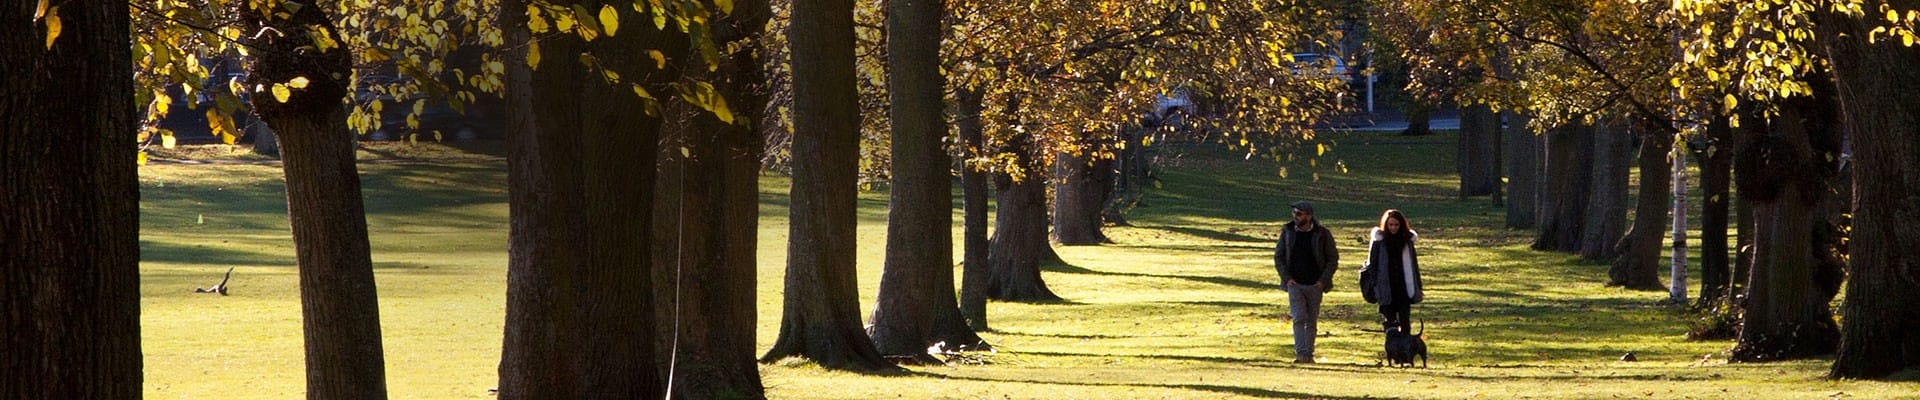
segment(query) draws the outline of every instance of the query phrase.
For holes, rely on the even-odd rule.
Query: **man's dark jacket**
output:
[[[1317,250],[1313,257],[1321,267],[1320,282],[1329,283],[1329,287],[1338,264],[1338,255],[1335,241],[1330,231],[1314,220],[1312,229],[1307,232],[1300,232],[1295,226],[1296,222],[1289,222],[1282,227],[1282,235],[1276,244],[1275,267],[1283,282],[1293,279],[1286,265],[1291,259],[1294,240],[1314,240],[1313,248]],[[1301,282],[1301,284],[1314,284],[1319,282]]]

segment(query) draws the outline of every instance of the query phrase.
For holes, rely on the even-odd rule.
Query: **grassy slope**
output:
[[[1603,289],[1605,267],[1526,249],[1527,233],[1500,230],[1501,211],[1481,200],[1454,200],[1449,137],[1369,143],[1350,137],[1337,153],[1352,171],[1323,174],[1316,183],[1302,164],[1280,178],[1279,166],[1197,148],[1160,170],[1164,183],[1133,216],[1134,227],[1110,228],[1117,245],[1059,249],[1072,266],[1051,268],[1044,277],[1068,304],[991,304],[989,339],[1002,348],[983,366],[922,367],[907,376],[873,376],[827,371],[793,360],[761,368],[771,396],[778,398],[1520,398],[1683,398],[1826,398],[1838,392],[1858,398],[1890,398],[1920,392],[1920,384],[1822,381],[1828,360],[1733,366],[1721,361],[1729,342],[1684,342],[1682,317],[1657,304],[1666,294]],[[151,165],[142,169],[143,328],[149,398],[296,398],[303,392],[298,295],[276,167]],[[495,162],[444,166],[368,165],[364,169],[386,341],[390,390],[394,398],[485,398],[497,367],[503,309],[506,215],[504,166]],[[1404,209],[1421,233],[1429,301],[1414,311],[1425,323],[1433,352],[1433,369],[1409,370],[1376,367],[1380,336],[1358,329],[1373,326],[1377,314],[1350,289],[1363,247],[1353,241],[1385,206]],[[1341,241],[1345,261],[1323,315],[1319,365],[1292,365],[1283,294],[1270,264],[1271,244],[1287,202],[1312,199]],[[759,343],[770,346],[777,327],[786,235],[784,178],[763,178]],[[883,249],[885,195],[862,194],[861,261],[862,302],[870,309]],[[192,287],[210,285],[229,266],[236,267],[232,297],[195,295]],[[1626,351],[1636,352],[1640,362],[1616,361]]]

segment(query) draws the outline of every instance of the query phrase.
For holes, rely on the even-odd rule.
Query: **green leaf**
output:
[[[615,35],[619,27],[617,11],[610,5],[603,5],[598,16],[601,25],[605,31],[605,35],[610,37]]]

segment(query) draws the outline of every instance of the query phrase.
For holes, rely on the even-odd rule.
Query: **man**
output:
[[[1314,218],[1313,206],[1309,202],[1301,201],[1292,204],[1292,221],[1283,226],[1280,238],[1276,245],[1275,266],[1287,291],[1294,334],[1295,363],[1314,363],[1314,345],[1317,332],[1317,322],[1323,293],[1331,289],[1331,279],[1337,267],[1338,256],[1333,235]]]

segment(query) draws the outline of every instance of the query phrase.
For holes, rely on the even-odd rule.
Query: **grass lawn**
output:
[[[1282,178],[1279,165],[1204,147],[1161,149],[1184,154],[1159,167],[1163,183],[1130,218],[1134,226],[1108,228],[1113,245],[1058,248],[1070,266],[1049,267],[1044,278],[1067,302],[1059,304],[991,303],[989,339],[1000,351],[983,357],[987,364],[922,367],[899,377],[829,371],[793,359],[761,368],[771,398],[1172,398],[1894,398],[1920,395],[1913,373],[1896,382],[1830,381],[1822,378],[1832,359],[1732,365],[1723,361],[1730,341],[1686,342],[1687,316],[1663,305],[1665,292],[1632,292],[1603,287],[1607,266],[1581,263],[1573,256],[1528,251],[1529,232],[1502,229],[1503,211],[1481,198],[1462,202],[1455,197],[1451,135],[1416,138],[1347,136],[1329,157],[1342,159],[1350,172],[1323,171],[1316,180],[1303,160]],[[278,166],[242,164],[194,165],[155,164],[142,167],[142,325],[148,398],[299,398],[304,390],[298,291]],[[362,164],[385,338],[389,391],[395,399],[484,399],[495,384],[504,309],[507,215],[505,163],[483,157],[436,164]],[[1355,241],[1386,207],[1402,208],[1420,233],[1428,302],[1415,307],[1432,347],[1431,369],[1378,367],[1380,344],[1375,310],[1351,289],[1365,247]],[[1311,200],[1340,240],[1343,263],[1322,315],[1318,365],[1293,365],[1285,306],[1271,263],[1272,242],[1292,200]],[[786,233],[786,178],[762,178],[758,343],[769,347],[778,328]],[[871,310],[880,273],[886,204],[884,193],[862,193],[859,249],[863,312]],[[230,267],[235,269],[230,297],[191,293],[194,287],[212,285]],[[1628,351],[1640,361],[1618,361]]]

